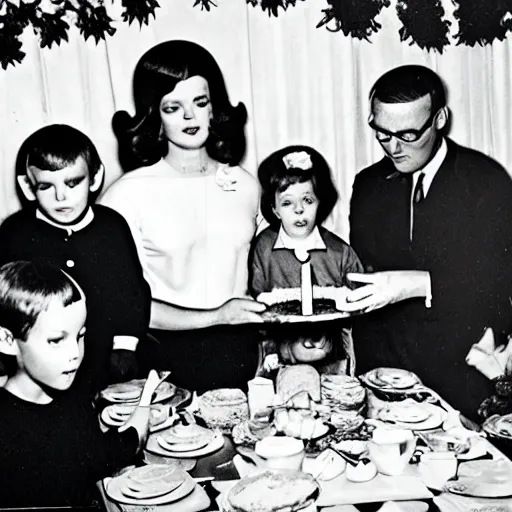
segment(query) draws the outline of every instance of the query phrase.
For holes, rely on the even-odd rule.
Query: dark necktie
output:
[[[416,204],[422,202],[425,198],[425,196],[423,186],[423,182],[425,175],[422,171],[418,177],[417,183],[416,183],[413,196],[413,202]]]

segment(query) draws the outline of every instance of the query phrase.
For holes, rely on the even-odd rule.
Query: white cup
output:
[[[394,429],[376,428],[368,445],[369,453],[371,459],[375,464],[379,472],[386,475],[395,476],[402,474],[409,461],[413,454],[416,444],[416,438],[411,430]]]
[[[305,454],[303,441],[291,437],[281,436],[269,436],[257,442],[255,446],[255,452],[263,461],[263,465],[267,468],[282,470],[301,470]]]

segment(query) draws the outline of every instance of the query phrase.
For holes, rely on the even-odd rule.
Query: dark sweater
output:
[[[295,256],[294,251],[285,248],[273,249],[279,232],[270,227],[262,231],[253,242],[250,259],[250,287],[252,295],[256,297],[263,292],[269,292],[276,288],[301,288],[301,263]],[[346,274],[352,272],[362,272],[363,268],[359,258],[351,247],[336,235],[323,227],[319,227],[319,231],[327,249],[318,249],[310,251],[313,284],[321,286],[353,286],[346,279]]]
[[[491,391],[490,383],[476,370],[466,364],[465,357],[471,346],[481,338],[485,327],[492,327],[498,335],[510,330],[512,315],[509,297],[512,292],[512,181],[506,171],[494,161],[481,153],[458,145],[448,139],[448,153],[433,180],[425,200],[414,208],[414,240],[409,240],[411,177],[397,176],[391,161],[385,158],[358,174],[354,183],[350,215],[351,243],[368,271],[405,270],[421,270],[430,272],[433,298],[431,309],[426,308],[424,299],[413,299],[396,303],[356,319],[353,332],[358,368],[361,373],[377,366],[394,366],[408,369],[417,373],[425,384],[434,388],[455,407],[474,418],[479,404]]]
[[[112,431],[102,434],[99,428],[97,416],[87,403],[78,399],[75,393],[66,392],[47,405],[36,404],[22,400],[4,389],[0,389],[0,507],[27,507],[31,506],[50,507],[69,505],[81,506],[88,505],[96,498],[95,482],[125,466],[133,463],[138,443],[137,431],[131,428],[122,434]]]
[[[105,386],[108,380],[108,367],[114,335],[130,335],[141,339],[148,330],[151,299],[149,287],[144,278],[134,242],[129,228],[123,217],[112,209],[99,205],[93,206],[94,218],[90,224],[70,235],[66,231],[37,218],[33,208],[24,209],[8,217],[0,227],[0,265],[11,261],[40,259],[55,264],[71,275],[84,290],[87,302],[87,330],[85,344],[85,356],[76,383],[80,388],[93,393]]]

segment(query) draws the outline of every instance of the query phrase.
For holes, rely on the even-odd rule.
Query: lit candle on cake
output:
[[[310,256],[308,251],[303,251],[296,249],[294,254],[301,263],[301,300],[302,316],[309,316],[313,314],[313,305],[312,286],[311,267]]]

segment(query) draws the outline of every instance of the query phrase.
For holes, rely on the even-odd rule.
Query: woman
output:
[[[133,85],[136,113],[132,119],[125,111],[114,114],[113,125],[119,142],[121,159],[128,169],[136,168],[114,183],[102,199],[102,203],[119,211],[127,220],[132,230],[146,278],[152,289],[151,331],[160,342],[159,348],[147,361],[151,366],[171,369],[173,383],[200,391],[220,387],[245,387],[248,380],[253,377],[257,363],[256,329],[243,324],[261,322],[262,304],[247,298],[249,244],[255,233],[259,196],[258,181],[238,165],[245,151],[244,127],[247,116],[243,103],[233,108],[229,100],[222,74],[214,58],[202,46],[186,41],[168,41],[154,47],[144,54],[136,66]],[[141,345],[141,358],[148,359]]]

